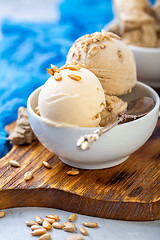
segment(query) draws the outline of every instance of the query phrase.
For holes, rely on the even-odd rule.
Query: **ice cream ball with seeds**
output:
[[[76,126],[81,127],[98,127],[101,120],[100,114],[105,106],[105,95],[101,84],[97,77],[90,71],[84,68],[73,66],[69,63],[68,68],[64,67],[53,74],[46,82],[43,86],[39,95],[38,103],[39,109],[40,114],[44,122],[45,122],[56,127],[72,127]]]
[[[123,42],[121,40],[116,34],[108,32],[102,30],[102,32],[96,32],[92,34],[88,34],[83,36],[76,40],[70,49],[67,56],[67,63],[75,60],[79,62],[84,65],[87,69],[91,71],[97,76],[101,83],[104,90],[107,95],[114,95],[119,96],[126,93],[130,92],[133,87],[136,83],[137,78],[136,73],[136,66],[133,54],[127,45]]]

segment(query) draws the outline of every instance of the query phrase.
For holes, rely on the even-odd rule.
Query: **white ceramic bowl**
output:
[[[136,61],[137,73],[137,79],[151,86],[156,88],[160,88],[160,48],[150,48],[142,47],[130,46],[129,44],[129,47],[132,51],[134,55]]]
[[[139,119],[126,123],[121,124],[115,127],[111,130],[100,137],[98,141],[93,143],[90,149],[86,151],[81,151],[76,147],[76,143],[79,137],[85,134],[91,133],[95,128],[76,127],[72,128],[66,127],[54,127],[47,124],[43,122],[42,118],[35,113],[35,107],[37,107],[38,97],[41,87],[35,90],[30,96],[27,103],[29,118],[32,127],[35,134],[41,143],[48,149],[58,155],[61,160],[65,163],[71,166],[86,169],[98,169],[111,167],[119,164],[126,160],[128,156],[142,146],[148,139],[151,135],[155,127],[158,118],[159,106],[159,96],[153,89],[146,85],[142,83],[138,82],[134,88],[133,88],[132,92],[126,95],[122,96],[123,100],[129,101],[145,96],[151,97],[155,102],[155,107],[150,113],[143,117]]]

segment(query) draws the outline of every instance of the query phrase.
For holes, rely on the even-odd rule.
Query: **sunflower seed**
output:
[[[80,227],[79,229],[82,234],[86,236],[88,235],[88,231],[83,227]]]
[[[67,64],[63,65],[63,66],[58,69],[61,70],[67,69],[68,64]]]
[[[99,225],[95,222],[83,222],[82,224],[87,227],[94,228],[95,228]]]
[[[25,222],[27,226],[31,227],[33,225],[39,225],[34,221],[28,220]]]
[[[63,226],[69,225],[73,226],[77,229],[75,224],[72,222],[65,222],[64,221]]]
[[[24,176],[24,180],[28,181],[29,180],[33,178],[33,172],[29,171],[25,173]]]
[[[70,70],[74,70],[76,71],[80,70],[80,67],[79,67],[75,65],[69,65],[66,67]]]
[[[51,69],[55,72],[59,72],[59,70],[55,65],[51,64]]]
[[[52,76],[54,76],[54,72],[55,73],[52,69],[47,69],[49,68],[46,69],[48,73]]]
[[[0,211],[0,218],[1,218],[5,216],[5,212],[4,211]]]
[[[106,47],[104,44],[100,44],[99,46],[102,50],[103,49]]]
[[[88,52],[88,56],[87,57],[89,58],[95,56],[99,51],[99,50],[98,46],[93,46]]]
[[[45,217],[48,218],[49,218],[57,220],[59,219],[59,216],[58,215],[54,215],[50,214]]]
[[[55,219],[47,218],[43,218],[43,220],[45,220],[49,222],[51,224],[53,224],[56,220]]]
[[[59,73],[55,72],[54,77],[56,81],[61,81],[62,79],[62,77]]]
[[[32,231],[39,229],[44,229],[42,226],[38,225],[32,225],[31,228]]]
[[[43,165],[48,169],[51,169],[51,165],[46,161],[43,161]]]
[[[83,236],[80,234],[75,234],[71,235],[67,237],[66,236],[66,240],[83,240]]]
[[[20,164],[15,160],[10,160],[10,162],[9,162],[11,166],[18,167],[20,167]]]
[[[67,76],[76,81],[80,81],[81,80],[81,76],[79,76],[74,74],[70,74]]]
[[[62,224],[58,222],[55,222],[51,225],[55,228],[58,229],[62,229],[63,227],[63,225]]]
[[[48,229],[46,230],[50,230],[52,227],[50,223],[46,220],[44,220],[42,224],[43,228]]]
[[[108,32],[109,35],[111,35],[109,36],[118,40],[121,40],[121,38],[116,34],[112,32]]]
[[[49,240],[51,237],[52,236],[48,233],[47,233],[43,235],[38,239],[41,240]]]
[[[69,223],[70,222],[72,222],[77,218],[77,214],[71,214],[68,218]]]
[[[68,223],[62,228],[67,232],[75,232],[76,228],[74,224],[70,223]]]
[[[36,216],[35,219],[35,220],[38,224],[42,225],[43,221],[43,220],[40,216]]]
[[[71,170],[70,170],[66,173],[69,175],[73,175],[71,176],[78,175],[79,174],[79,170],[77,169],[73,169]]]
[[[43,228],[44,229],[37,229],[32,232],[31,231],[31,235],[38,236],[45,234],[47,231],[47,230]]]

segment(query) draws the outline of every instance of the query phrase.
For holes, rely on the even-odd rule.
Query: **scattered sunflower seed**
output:
[[[80,234],[75,234],[71,235],[67,237],[66,236],[66,240],[83,240],[83,236]]]
[[[38,224],[42,225],[43,221],[43,220],[40,216],[36,216],[35,219],[35,220]]]
[[[47,233],[43,235],[38,239],[41,240],[49,240],[51,238],[51,234]]]
[[[43,165],[48,169],[51,169],[51,165],[46,161],[43,161]]]
[[[25,173],[24,176],[24,180],[28,181],[29,180],[33,178],[33,172],[29,171]]]
[[[70,222],[66,222],[66,223],[62,225],[64,225],[63,229],[67,232],[75,232],[76,228],[75,224],[74,224]]]
[[[95,222],[83,222],[82,224],[87,227],[94,228],[95,228],[99,225]]]
[[[32,231],[39,229],[44,229],[42,226],[38,225],[32,225],[31,228]]]
[[[11,166],[18,167],[20,167],[20,164],[15,160],[10,160],[9,162]]]
[[[86,236],[88,235],[88,231],[83,227],[80,227],[79,229],[82,234]]]
[[[63,225],[62,224],[58,222],[55,222],[51,225],[56,229],[62,229],[63,227]]]
[[[79,170],[77,169],[73,169],[71,170],[70,170],[66,173],[69,175],[73,175],[71,176],[78,175],[79,174]]]
[[[50,223],[46,220],[44,220],[42,224],[43,228],[48,229],[46,230],[50,230],[52,227]]]
[[[45,234],[47,231],[47,230],[43,228],[41,229],[37,229],[30,233],[31,235],[38,236]]]
[[[45,218],[42,220],[45,220],[49,222],[51,224],[52,224],[57,220],[50,218]]]
[[[33,225],[39,225],[34,221],[28,220],[25,222],[27,226],[31,227]]]
[[[77,214],[71,214],[68,218],[69,223],[70,222],[72,222],[77,218]]]
[[[0,218],[1,218],[5,216],[5,212],[4,211],[0,211]]]
[[[54,215],[50,214],[45,217],[48,218],[49,218],[57,220],[59,219],[59,216],[58,215]]]

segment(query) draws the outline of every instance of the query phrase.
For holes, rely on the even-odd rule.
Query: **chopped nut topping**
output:
[[[109,36],[118,40],[121,40],[121,38],[116,34],[112,32],[108,32],[109,35],[111,35]]]
[[[47,67],[47,72],[52,76],[54,76],[55,71],[52,70],[54,69],[48,69]]]
[[[81,68],[76,65],[69,65],[66,67],[70,70],[74,70],[76,71],[81,70],[79,69]]]
[[[93,46],[88,52],[88,56],[86,57],[90,57],[89,58],[94,56],[99,52],[99,48],[97,46]]]
[[[62,79],[62,77],[59,73],[55,72],[54,77],[56,81],[61,81]]]
[[[58,69],[61,70],[67,69],[68,64],[67,64],[63,65],[63,66]]]
[[[70,74],[67,76],[76,81],[80,81],[81,80],[81,76],[79,76],[74,74]]]
[[[107,45],[101,44],[98,46],[102,49],[104,49],[106,46]]]
[[[55,72],[59,72],[59,70],[55,65],[51,64],[51,69]]]

